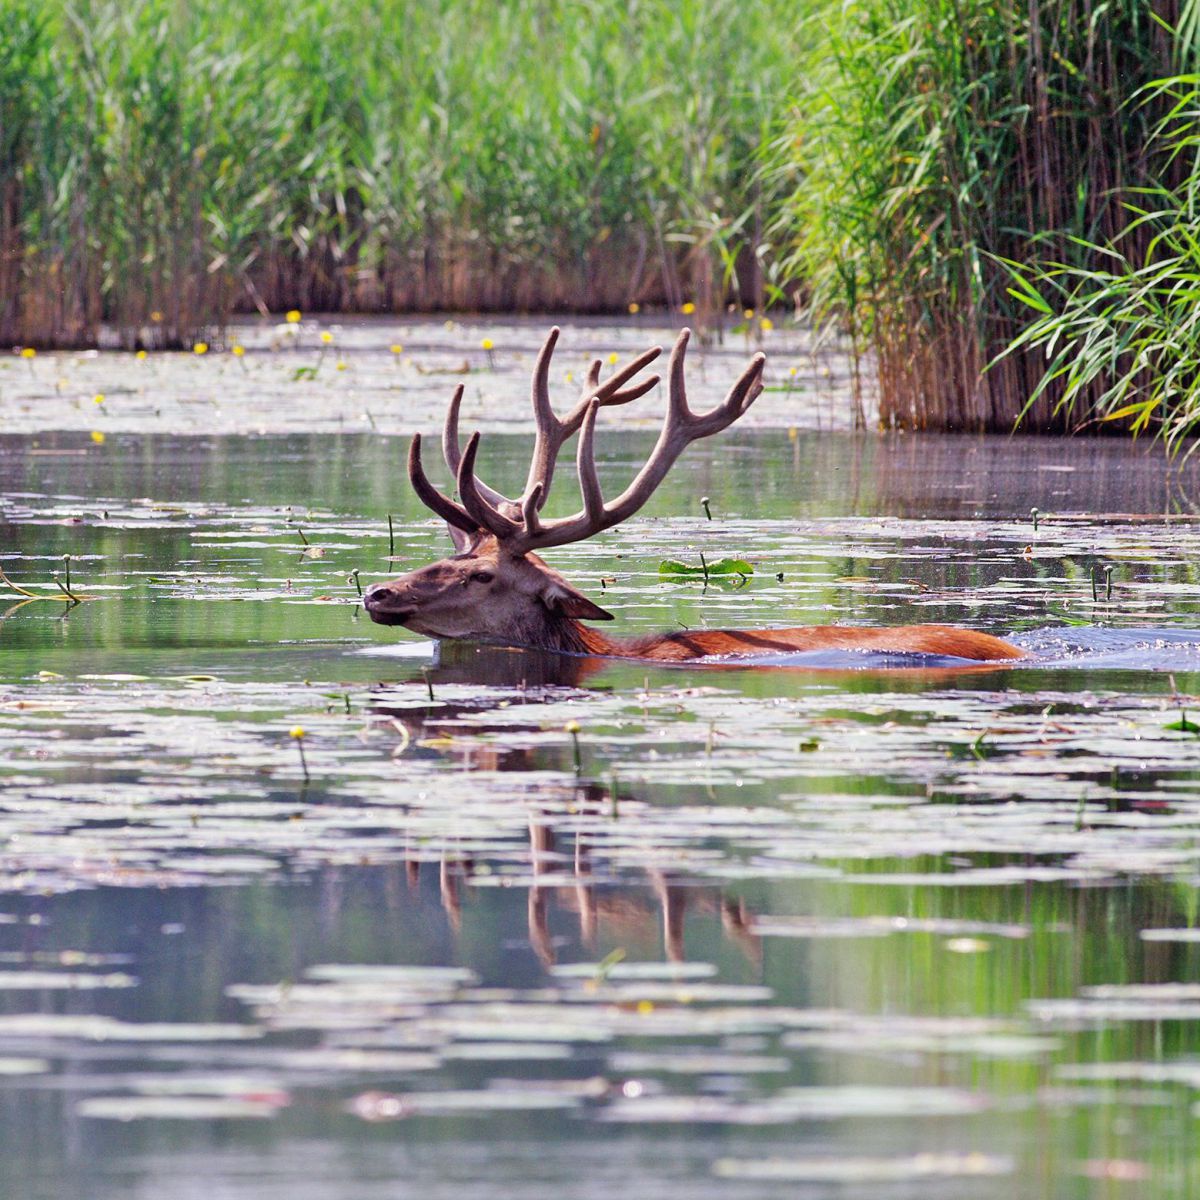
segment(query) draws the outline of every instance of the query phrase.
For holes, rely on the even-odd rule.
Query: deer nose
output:
[[[368,607],[373,603],[384,602],[395,595],[395,591],[390,583],[382,582],[369,586],[363,594],[363,601]]]
[[[411,614],[414,605],[405,602],[403,587],[399,587],[392,581],[372,585],[363,593],[363,604],[366,611],[373,621],[384,624],[403,624]]]

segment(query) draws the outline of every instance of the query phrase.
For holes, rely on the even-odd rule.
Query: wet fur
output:
[[[772,630],[710,630],[680,631],[626,640],[611,638],[581,621],[611,620],[613,615],[600,608],[534,554],[507,554],[492,536],[480,538],[464,552],[366,590],[363,603],[372,619],[382,624],[398,624],[435,638],[459,639],[567,653],[676,663],[715,656],[754,656],[827,649],[916,653],[991,662],[1024,659],[1025,653],[1009,643],[984,633],[941,625],[887,627],[817,626]]]

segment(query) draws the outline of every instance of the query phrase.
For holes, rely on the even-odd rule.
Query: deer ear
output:
[[[549,610],[574,619],[607,621],[615,619],[612,614],[598,606],[583,594],[563,582],[557,581],[541,595],[543,602]]]
[[[468,533],[461,530],[447,522],[446,527],[455,549],[456,555],[461,555],[473,552],[488,535],[483,530],[477,530],[473,533]]]

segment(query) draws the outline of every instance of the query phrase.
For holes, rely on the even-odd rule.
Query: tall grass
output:
[[[793,229],[791,271],[806,282],[805,299],[819,316],[846,322],[860,349],[873,354],[877,367],[880,420],[887,425],[947,429],[1010,429],[1019,416],[1028,429],[1060,429],[1072,424],[1056,380],[1039,389],[1045,361],[1028,342],[999,357],[1027,326],[1031,310],[1011,294],[1012,279],[1004,263],[1047,259],[1084,268],[1095,265],[1092,248],[1123,236],[1144,247],[1151,233],[1133,222],[1125,205],[1133,189],[1161,185],[1184,164],[1152,162],[1148,147],[1161,114],[1153,104],[1128,104],[1129,96],[1172,70],[1178,0],[1030,0],[1025,4],[987,0],[861,0],[830,12],[832,47],[811,69],[812,82],[775,154],[780,173],[797,181],[787,207],[786,224]]]
[[[795,0],[515,0],[507,5],[481,0],[292,0],[0,0],[0,343],[67,344],[92,341],[105,320],[130,344],[185,345],[238,308],[395,310],[553,308],[608,311],[636,302],[753,302],[763,291],[760,245],[768,200],[755,166],[765,131],[781,116],[806,36]]]
[[[1013,295],[1028,305],[1029,322],[1006,352],[1039,354],[1044,370],[1031,399],[1049,396],[1057,413],[1079,427],[1111,422],[1136,434],[1149,431],[1162,437],[1173,452],[1200,429],[1200,76],[1190,75],[1161,80],[1130,101],[1166,111],[1153,132],[1149,148],[1160,177],[1183,177],[1176,187],[1159,182],[1127,197],[1128,226],[1109,242],[1088,246],[1088,266],[1046,259],[1008,264],[1013,276]]]
[[[50,24],[40,10],[19,0],[0,0],[0,342],[29,341],[32,330],[46,330],[53,341],[84,341],[93,335],[98,312],[97,272],[85,252],[88,219],[80,181],[86,169],[86,154],[79,136],[76,113],[63,104],[61,82],[57,77]]]

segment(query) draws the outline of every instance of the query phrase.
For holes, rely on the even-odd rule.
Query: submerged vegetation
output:
[[[490,4],[474,0],[425,0],[410,4],[202,0],[186,6],[174,0],[0,0],[0,344],[77,345],[95,342],[101,322],[111,322],[126,344],[190,347],[237,308],[372,311],[541,308],[613,310],[644,302],[708,306],[736,274],[750,304],[764,293],[757,248],[767,216],[756,165],[763,134],[784,112],[801,42],[796,4],[762,0],[748,9],[730,0]]]

